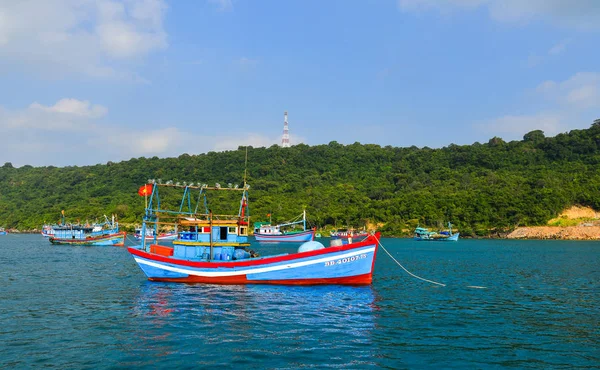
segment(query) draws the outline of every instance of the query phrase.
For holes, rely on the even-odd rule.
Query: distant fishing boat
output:
[[[250,218],[248,212],[248,186],[239,189],[202,186],[198,187],[155,184],[150,184],[152,194],[143,219],[142,236],[148,228],[175,223],[179,230],[190,230],[180,233],[180,237],[170,246],[147,242],[143,236],[141,245],[127,248],[150,281],[192,283],[229,284],[281,284],[298,285],[331,284],[365,285],[372,283],[372,275],[379,242],[379,234],[372,235],[360,242],[351,244],[325,247],[320,243],[313,241],[303,243],[296,253],[260,257],[248,248],[248,227]],[[208,208],[205,198],[207,191],[238,190],[242,192],[239,211],[237,215],[215,215]],[[201,213],[191,207],[189,201],[183,201],[178,211],[161,209],[158,200],[165,205],[164,196],[158,197],[159,189],[163,186],[183,188],[184,200],[191,191],[198,191],[198,199],[205,199],[205,212]]]
[[[8,233],[4,228],[0,227],[0,235],[7,235]]]
[[[255,225],[254,236],[257,242],[304,242],[314,240],[315,233],[315,229],[306,229],[306,211],[302,211],[304,212],[294,220],[289,222],[277,225],[271,225],[271,223],[256,223]],[[302,230],[285,230],[286,227],[294,226],[296,225],[302,225]]]
[[[159,233],[156,238],[158,240],[172,240],[176,239],[178,235],[176,231],[172,231],[172,232],[163,233]],[[147,229],[146,232],[146,237],[145,235],[146,240],[154,240],[155,238],[155,233],[154,229]],[[136,227],[134,236],[136,240],[141,240],[142,236],[142,228],[137,228]]]
[[[88,225],[62,225],[53,228],[54,234],[48,238],[52,244],[65,245],[96,246],[124,246],[125,232],[119,232],[118,224],[114,220],[114,215],[111,223],[105,216],[105,222],[100,224]]]
[[[331,237],[343,239],[364,237],[370,234],[365,230],[343,229],[340,229],[336,230],[332,230],[330,233]]]
[[[448,223],[449,231],[439,231],[441,232],[431,231],[426,228],[418,227],[415,229],[414,236],[414,240],[421,241],[457,241],[460,233],[452,233],[452,227],[451,223]]]

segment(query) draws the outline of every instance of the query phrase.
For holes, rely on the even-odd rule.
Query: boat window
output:
[[[220,240],[227,240],[228,231],[228,227],[220,227]]]
[[[237,228],[235,227],[229,227],[229,234],[236,234],[237,232]]]
[[[245,236],[243,235],[247,235],[247,228],[245,227],[240,227],[240,235]]]

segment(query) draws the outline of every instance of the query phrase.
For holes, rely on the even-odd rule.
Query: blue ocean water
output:
[[[419,276],[447,284],[444,288],[410,277],[380,249],[377,259],[373,285],[365,287],[324,286],[312,287],[267,286],[222,286],[157,283],[149,282],[124,248],[53,246],[40,235],[0,235],[0,259],[2,286],[0,292],[0,368],[56,367],[61,368],[258,368],[275,369],[318,368],[521,368],[598,368],[600,364],[600,242],[464,240],[454,243],[416,242],[406,239],[382,239],[383,246],[404,266]],[[291,252],[296,246],[254,245],[261,254]]]

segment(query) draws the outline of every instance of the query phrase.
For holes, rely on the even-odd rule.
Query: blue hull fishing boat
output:
[[[458,241],[459,235],[461,233],[452,233],[452,225],[448,222],[449,230],[447,231],[442,231],[438,232],[432,231],[426,228],[418,227],[415,229],[414,236],[414,240],[419,241]]]
[[[173,246],[167,246],[149,242],[143,237],[140,245],[127,249],[150,281],[221,284],[288,284],[293,285],[338,284],[363,285],[371,283],[373,270],[379,243],[379,234],[371,235],[358,243],[326,247],[312,240],[301,245],[296,253],[260,257],[249,249],[248,234],[249,217],[248,210],[248,185],[240,189],[234,188],[180,186],[184,193],[182,204],[178,211],[160,209],[160,203],[165,197],[159,197],[159,188],[166,186],[173,188],[179,186],[171,185],[153,184],[150,200],[143,220],[142,233],[149,228],[156,228],[160,225],[175,223],[178,230],[189,230],[180,232],[180,238],[173,242]],[[208,207],[205,196],[208,191],[240,190],[242,194],[238,214],[229,216],[213,214]],[[197,209],[192,209],[189,195],[192,190],[199,190],[197,205],[204,197],[206,209],[204,213],[197,213]],[[188,209],[184,209],[187,198]]]
[[[8,233],[5,229],[0,227],[0,235],[7,235]]]
[[[86,225],[63,225],[53,228],[54,234],[48,238],[52,244],[63,245],[96,246],[124,246],[125,232],[119,232],[118,224],[114,220],[114,215],[112,222],[109,222],[105,215],[105,223],[88,226]]]
[[[315,234],[315,229],[306,230],[306,213],[304,210],[301,216],[303,218],[299,220],[277,225],[271,225],[271,223],[257,223],[254,232],[255,239],[259,242],[292,242],[299,243],[314,240]],[[302,231],[284,231],[283,228],[292,226],[302,224]]]

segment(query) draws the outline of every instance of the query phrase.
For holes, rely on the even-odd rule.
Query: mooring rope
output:
[[[390,254],[380,241],[378,239],[378,243],[381,248],[385,251],[390,258],[394,261],[406,272],[411,276],[421,280],[427,282],[445,287],[447,285],[445,284],[426,279],[418,276],[412,273],[408,270]]]
[[[126,239],[135,244],[136,244],[139,242],[135,239],[133,239],[133,241],[128,233],[126,236]]]

